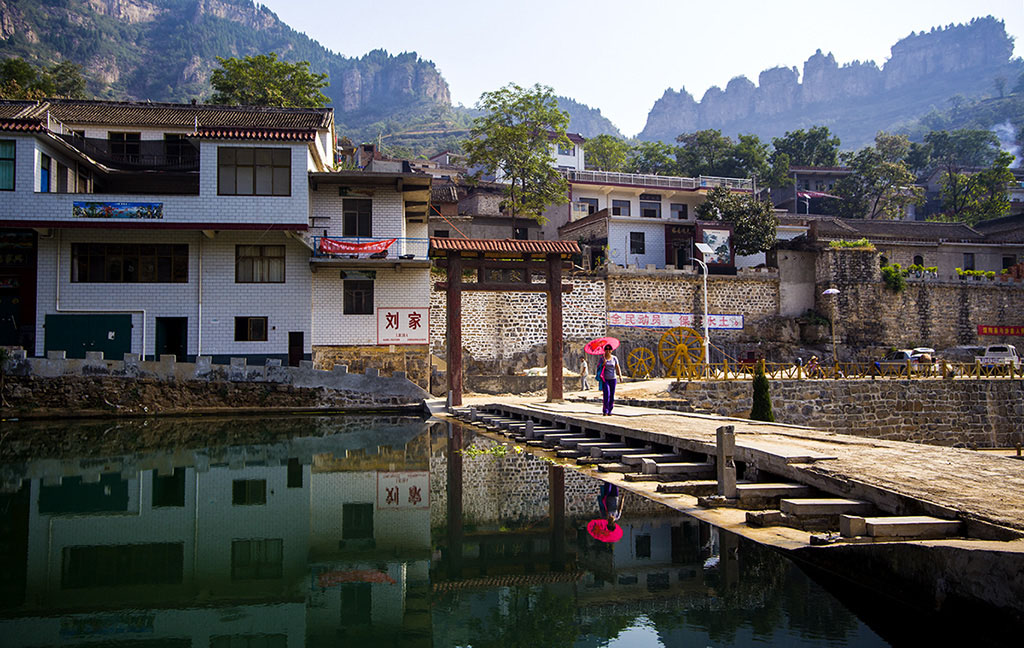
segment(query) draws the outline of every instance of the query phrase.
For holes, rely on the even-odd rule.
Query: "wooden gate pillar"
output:
[[[561,402],[563,398],[563,328],[562,305],[562,263],[560,255],[548,253],[547,259],[547,402]]]
[[[447,367],[446,372],[448,388],[451,397],[450,406],[462,406],[463,385],[462,362],[461,323],[462,269],[462,259],[458,251],[453,251],[448,253],[447,262]]]

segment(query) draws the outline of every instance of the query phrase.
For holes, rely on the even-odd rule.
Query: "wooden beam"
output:
[[[488,282],[482,283],[461,283],[459,287],[460,291],[490,291],[513,292],[547,292],[549,289],[549,283],[533,283],[529,284],[509,282],[510,283]],[[437,282],[434,286],[434,290],[445,291],[449,289],[449,282]],[[574,287],[572,284],[561,284],[560,293],[572,293]]]
[[[548,307],[547,338],[548,345],[547,352],[548,365],[547,378],[547,402],[563,402],[563,349],[563,328],[562,305],[561,261],[558,254],[550,254],[547,259],[548,263],[547,284],[547,303]]]
[[[463,388],[462,373],[461,301],[462,291],[462,276],[461,258],[455,253],[450,253],[447,274],[448,281],[444,282],[447,293],[447,334],[446,338],[447,346],[447,378],[448,386],[451,397],[450,406],[462,406],[462,392]]]

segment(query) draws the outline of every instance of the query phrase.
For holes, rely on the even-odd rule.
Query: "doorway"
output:
[[[187,362],[187,335],[188,317],[156,317],[155,352],[156,359],[159,359],[160,355],[174,355],[178,362]]]
[[[288,337],[288,365],[298,367],[304,356],[304,334],[301,330],[297,332],[289,332]]]

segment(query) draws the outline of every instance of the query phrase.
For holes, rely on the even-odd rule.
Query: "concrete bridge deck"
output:
[[[727,424],[736,427],[736,461],[757,465],[757,469],[809,485],[832,495],[871,501],[881,510],[894,515],[925,515],[962,520],[970,538],[1005,540],[1024,538],[1024,460],[965,449],[874,439],[807,428],[716,416],[617,405],[613,416],[601,416],[599,404],[583,402],[548,403],[521,397],[474,397],[467,405],[486,406],[508,414],[561,424],[571,429],[617,438],[624,438],[680,450],[715,455],[716,428]],[[633,490],[639,488],[635,483],[627,485]]]

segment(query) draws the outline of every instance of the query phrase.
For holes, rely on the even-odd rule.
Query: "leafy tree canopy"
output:
[[[20,58],[15,57],[3,60],[0,64],[0,98],[37,100],[44,98],[87,98],[87,94],[81,66],[66,60],[47,69],[37,68]]]
[[[715,187],[709,191],[706,201],[696,207],[697,219],[728,222],[733,224],[733,243],[736,254],[744,255],[755,254],[772,248],[776,242],[776,230],[778,222],[770,203],[759,200],[749,193],[736,193],[724,187]]]
[[[625,170],[627,163],[627,157],[630,152],[630,145],[623,140],[607,134],[602,134],[588,140],[585,147],[585,160],[587,168],[597,170],[612,172],[620,172]]]
[[[479,168],[498,177],[505,187],[506,207],[514,217],[521,215],[543,222],[543,211],[549,206],[568,202],[568,184],[562,174],[553,167],[552,144],[570,144],[565,132],[569,122],[568,114],[558,108],[557,100],[551,88],[538,84],[526,89],[514,83],[494,91],[484,93],[476,107],[485,113],[474,120],[469,139],[463,145],[469,166]]]
[[[229,104],[286,107],[324,107],[330,100],[320,90],[329,86],[327,74],[311,73],[308,60],[292,63],[278,60],[276,52],[265,55],[248,56],[243,58],[216,58],[221,67],[212,71],[211,84],[215,91],[211,101],[216,104]]]
[[[644,140],[631,149],[628,156],[626,170],[631,173],[665,175],[673,175],[677,173],[676,166],[675,151],[673,147],[659,141],[649,142]]]
[[[784,154],[788,156],[790,164],[796,166],[820,166],[829,167],[838,166],[839,156],[840,139],[832,135],[827,126],[814,126],[806,131],[802,129],[786,133],[782,138],[772,138],[772,144],[776,155]]]
[[[1008,169],[1015,157],[1007,152],[999,152],[991,166],[977,173],[944,173],[941,185],[942,206],[943,211],[933,219],[950,222],[965,222],[972,225],[980,221],[1006,216],[1011,208],[1007,188],[1014,179],[1013,173]]]
[[[910,143],[905,135],[894,135],[880,132],[876,135],[875,146],[865,147],[856,153],[844,155],[843,162],[852,169],[852,174],[837,181],[833,193],[843,199],[836,207],[839,216],[851,218],[882,219],[901,219],[908,205],[923,202],[923,189],[914,185],[915,178],[908,168],[905,161],[911,149]]]

